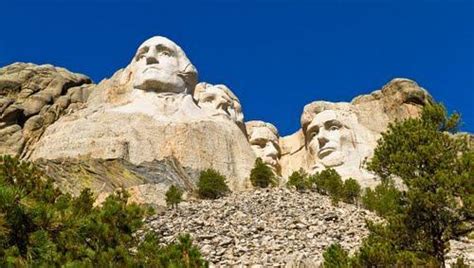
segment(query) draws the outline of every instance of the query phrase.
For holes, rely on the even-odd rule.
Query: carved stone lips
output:
[[[160,68],[154,66],[150,66],[150,67],[145,68],[143,72],[146,72],[150,70],[159,71],[161,71]]]
[[[321,148],[318,152],[318,156],[321,158],[326,156],[336,150],[336,148],[332,147],[325,147]]]

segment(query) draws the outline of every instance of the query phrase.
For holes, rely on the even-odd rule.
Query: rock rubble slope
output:
[[[345,248],[352,252],[358,248],[362,239],[369,234],[365,226],[365,219],[377,220],[376,216],[372,213],[352,205],[341,203],[337,206],[332,206],[329,198],[315,193],[299,193],[284,189],[272,189],[234,194],[218,200],[192,201],[182,203],[177,211],[168,210],[159,215],[148,219],[148,225],[160,235],[165,243],[173,240],[180,233],[190,233],[197,243],[208,260],[218,267],[237,265],[258,265],[280,267],[316,267],[321,263],[323,250],[333,243],[338,242]]]

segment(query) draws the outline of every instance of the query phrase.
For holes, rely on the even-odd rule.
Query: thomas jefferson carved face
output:
[[[205,83],[199,83],[196,87],[194,94],[194,98],[199,106],[204,109],[213,116],[222,116],[230,119],[237,123],[239,126],[243,125],[243,115],[241,106],[240,102],[236,96],[231,92],[229,88],[224,85],[213,85]]]
[[[280,166],[279,161],[280,155],[279,138],[278,133],[276,129],[272,124],[266,123],[262,121],[250,121],[246,123],[249,142],[256,156],[261,158],[263,162],[272,168],[274,172],[278,174],[280,171]]]
[[[134,75],[133,82],[134,88],[148,91],[178,93],[192,93],[197,79],[197,71],[186,56],[181,48],[167,38],[157,36],[147,40],[139,47],[131,64]]]

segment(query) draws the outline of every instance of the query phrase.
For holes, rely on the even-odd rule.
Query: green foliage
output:
[[[317,192],[330,196],[333,204],[337,204],[343,197],[344,191],[344,185],[340,175],[333,169],[329,168],[331,169],[326,169],[320,172],[313,175],[312,181],[314,182]]]
[[[226,178],[217,171],[212,169],[208,169],[201,172],[197,186],[198,188],[198,193],[200,198],[207,199],[216,199],[224,196],[231,191],[226,184]]]
[[[167,205],[172,207],[173,208],[177,208],[179,203],[182,201],[182,197],[183,191],[174,185],[171,185],[165,194],[166,200]]]
[[[402,192],[398,190],[394,184],[392,179],[386,179],[382,180],[380,184],[376,186],[374,190],[367,188],[364,193],[362,197],[362,205],[367,209],[376,212],[378,216],[386,217],[391,214],[396,214],[401,212],[402,200]]]
[[[295,171],[290,175],[288,179],[287,186],[288,188],[294,187],[296,190],[301,192],[310,189],[312,184],[310,180],[309,181],[309,177],[304,170],[299,170],[301,171]]]
[[[422,252],[411,251],[403,249],[403,245],[414,242],[417,239],[414,237],[410,237],[408,233],[404,232],[399,232],[403,225],[403,221],[394,221],[392,225],[375,224],[371,222],[368,222],[368,227],[371,233],[368,238],[364,239],[362,246],[352,259],[353,265],[357,267],[431,267],[436,261]]]
[[[254,167],[251,171],[250,178],[251,183],[255,187],[265,188],[271,186],[275,186],[276,184],[276,179],[274,174],[271,168],[266,165],[262,160],[261,158],[257,158],[255,162]]]
[[[396,245],[391,253],[396,254],[408,251],[415,252],[425,260],[436,260],[438,265],[444,266],[444,256],[449,247],[449,240],[455,236],[470,230],[464,223],[473,220],[474,211],[473,204],[474,186],[472,182],[474,175],[474,153],[465,140],[450,134],[455,132],[460,118],[457,114],[448,117],[444,107],[439,104],[425,106],[420,119],[410,119],[390,125],[387,132],[383,133],[374,152],[374,157],[368,164],[369,169],[385,180],[400,178],[408,189],[402,193],[396,193],[387,184],[385,190],[367,192],[364,198],[364,205],[375,210],[386,218],[387,222],[384,232],[374,232],[373,236],[378,236],[380,240]],[[377,208],[376,202],[382,202],[389,199],[392,204]],[[391,205],[395,211],[388,211]]]
[[[314,189],[321,194],[328,195],[330,196],[333,203],[336,204],[342,199],[346,203],[356,204],[360,197],[361,187],[356,180],[350,178],[344,182],[342,180],[339,174],[333,169],[327,169],[314,175],[310,176],[303,170],[293,172],[288,179],[287,187],[294,188],[298,191],[302,192],[308,190],[312,190]]]
[[[361,187],[357,181],[351,178],[348,179],[344,181],[343,190],[343,201],[347,203],[353,204],[357,203],[360,197],[361,191]]]
[[[192,240],[189,234],[185,234],[178,237],[176,242],[160,248],[157,250],[156,246],[158,243],[158,238],[156,233],[149,233],[145,238],[143,243],[141,243],[138,249],[138,254],[137,258],[142,259],[142,265],[145,267],[184,267],[188,268],[209,267],[208,263],[203,258],[197,246],[193,245]]]
[[[342,248],[340,244],[336,243],[331,245],[327,248],[323,254],[324,262],[324,267],[327,268],[349,268],[351,267],[350,263],[350,259],[348,255],[348,252]]]
[[[469,268],[469,267],[466,263],[465,265],[464,259],[463,257],[459,257],[458,259],[457,257],[456,263],[454,263],[450,266],[453,268]]]
[[[113,266],[130,267],[138,267],[158,263],[157,256],[165,254],[167,249],[160,246],[157,237],[149,234],[143,243],[139,243],[141,239],[133,234],[144,226],[143,218],[148,213],[146,209],[135,204],[127,204],[129,195],[126,191],[122,190],[108,196],[101,207],[93,207],[95,200],[90,189],[83,190],[77,198],[68,194],[64,194],[54,187],[51,179],[47,178],[32,164],[4,155],[0,160],[0,267],[12,266],[47,267],[65,266],[74,267],[108,267]],[[199,254],[190,254],[192,248],[188,246],[179,248],[183,250],[183,263],[178,267],[191,267],[195,263],[203,263]],[[133,253],[129,249],[137,249]]]

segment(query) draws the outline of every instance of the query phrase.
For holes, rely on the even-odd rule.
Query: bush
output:
[[[138,236],[134,235],[144,224],[144,216],[151,212],[143,207],[133,204],[127,204],[129,195],[125,190],[121,190],[108,196],[101,207],[93,207],[95,200],[90,189],[84,189],[78,197],[61,193],[53,184],[52,180],[43,175],[33,164],[4,155],[0,160],[0,267],[7,267],[17,266],[22,267],[57,267],[61,266],[72,267],[142,267],[148,264],[157,262],[156,256],[164,252],[158,243],[157,234],[149,233],[143,244]],[[192,255],[193,263],[197,257],[202,262],[201,256]],[[187,254],[184,250],[182,255],[185,261]],[[184,262],[180,267],[191,267]],[[129,249],[137,249],[133,253]]]
[[[276,179],[274,174],[271,168],[269,167],[264,163],[263,162],[261,158],[257,158],[255,162],[254,167],[251,171],[250,178],[251,183],[255,187],[265,188],[271,186],[275,186],[276,184]]]
[[[226,183],[226,178],[217,171],[212,169],[208,169],[201,172],[197,186],[198,188],[198,194],[200,198],[207,199],[216,199],[226,195],[230,190]]]
[[[179,203],[182,201],[182,197],[183,191],[174,185],[171,185],[167,191],[165,195],[166,197],[166,202],[168,206],[172,206],[171,207],[176,209],[177,208]]]
[[[351,267],[350,263],[350,259],[347,252],[337,243],[335,243],[328,247],[323,254],[324,262],[324,267],[327,268],[347,268]]]
[[[357,203],[360,197],[361,189],[361,187],[357,181],[351,178],[348,179],[344,181],[343,190],[343,201],[347,203],[353,204]]]
[[[293,187],[298,191],[304,191],[311,188],[311,183],[307,175],[304,171],[305,170],[301,170],[299,171],[295,171],[290,175],[288,179],[287,186],[289,188]]]
[[[337,204],[343,196],[344,186],[343,182],[339,174],[335,170],[330,168],[315,174],[313,180],[317,191],[322,194],[329,195],[331,199],[333,204]]]

